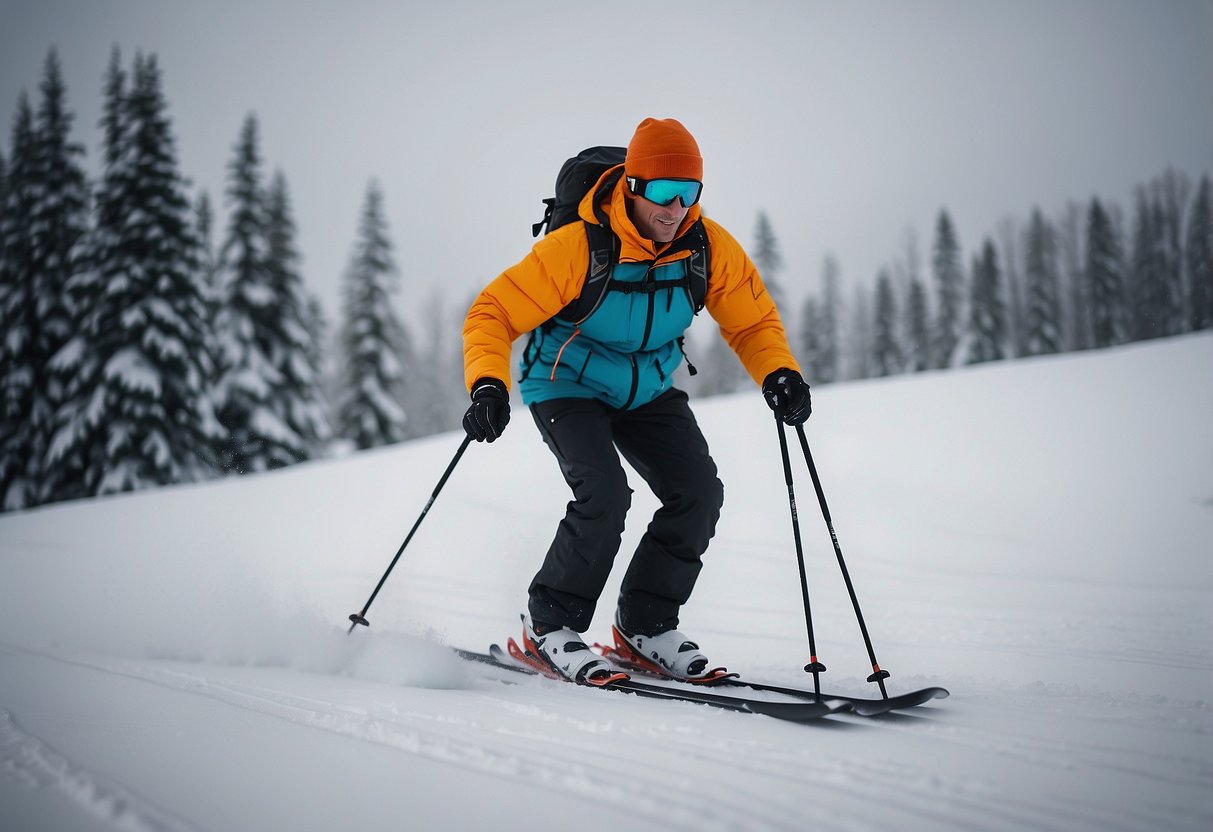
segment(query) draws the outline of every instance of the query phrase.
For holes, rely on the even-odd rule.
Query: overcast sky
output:
[[[1132,189],[1171,166],[1195,178],[1213,170],[1213,0],[916,0],[912,2],[682,2],[408,2],[404,0],[259,0],[171,3],[154,0],[0,0],[0,105],[8,129],[22,88],[35,95],[48,48],[57,46],[90,172],[99,157],[102,76],[115,43],[128,68],[136,50],[159,55],[183,173],[213,197],[223,231],[225,173],[243,118],[251,111],[259,115],[267,170],[282,169],[292,192],[306,281],[334,315],[365,189],[372,177],[382,183],[404,288],[400,309],[410,318],[437,286],[460,303],[530,248],[530,231],[562,160],[586,145],[624,144],[644,116],[677,117],[696,135],[705,158],[705,209],[749,246],[760,209],[769,213],[787,264],[780,280],[796,303],[817,283],[825,253],[836,254],[845,280],[867,280],[902,253],[908,229],[916,229],[925,265],[936,213],[947,206],[970,253],[1008,216],[1025,218],[1035,205],[1050,214],[1096,194],[1128,205]]]

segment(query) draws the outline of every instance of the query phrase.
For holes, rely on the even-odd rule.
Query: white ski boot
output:
[[[716,681],[738,676],[722,667],[709,669],[709,660],[700,650],[697,644],[676,629],[651,636],[626,632],[621,625],[617,613],[615,623],[612,629],[615,643],[614,649],[605,651],[607,656],[624,667],[630,667],[680,680],[701,683]]]
[[[554,672],[566,680],[582,684],[601,685],[620,679],[626,678],[626,674],[618,673],[601,657],[593,652],[578,633],[566,627],[538,634],[528,616],[523,616],[523,646],[527,653],[541,661]]]

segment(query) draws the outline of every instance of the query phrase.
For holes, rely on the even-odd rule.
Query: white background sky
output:
[[[212,195],[224,221],[224,173],[245,114],[259,114],[267,169],[282,168],[292,190],[306,281],[334,314],[365,188],[371,177],[382,183],[404,285],[401,310],[417,309],[436,286],[460,303],[528,250],[531,230],[562,160],[585,145],[627,142],[638,120],[650,115],[679,117],[697,137],[705,157],[705,208],[748,246],[759,210],[767,210],[784,252],[784,288],[796,303],[817,283],[823,256],[833,251],[847,281],[866,280],[902,253],[908,228],[916,229],[925,264],[935,215],[945,205],[956,220],[965,249],[972,252],[1005,216],[1026,217],[1035,204],[1048,213],[1096,194],[1127,204],[1132,188],[1172,166],[1194,177],[1213,170],[1213,7],[1207,0],[1017,0],[1013,2],[632,2],[418,3],[387,0],[171,3],[148,0],[0,0],[0,114],[7,129],[21,89],[36,93],[47,49],[57,45],[90,171],[99,157],[102,76],[113,44],[120,45],[126,67],[137,50],[158,54],[184,174]]]

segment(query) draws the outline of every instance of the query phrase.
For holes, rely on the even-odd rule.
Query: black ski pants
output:
[[[673,388],[650,403],[631,410],[615,409],[595,399],[560,399],[532,404],[531,413],[548,447],[553,452],[573,495],[542,565],[529,587],[529,611],[533,621],[587,631],[618,551],[632,494],[620,455],[639,473],[662,504],[651,520],[624,575],[618,604],[621,622],[627,631],[653,635],[677,627],[679,608],[688,600],[701,568],[701,558],[715,530],[723,500],[723,486],[684,392]]]

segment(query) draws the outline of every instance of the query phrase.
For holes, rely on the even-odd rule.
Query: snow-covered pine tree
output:
[[[298,461],[322,455],[332,434],[324,404],[320,371],[320,352],[313,314],[300,272],[300,259],[295,242],[296,230],[285,176],[279,171],[272,177],[267,199],[267,263],[271,288],[277,298],[276,341],[270,353],[281,382],[273,389],[271,406],[301,443],[290,451]]]
[[[1170,335],[1173,323],[1179,316],[1179,298],[1174,295],[1175,284],[1168,274],[1163,208],[1159,200],[1143,187],[1138,189],[1135,200],[1132,248],[1128,283],[1132,316],[1132,338],[1141,340]]]
[[[1117,229],[1098,198],[1093,198],[1088,211],[1086,242],[1086,276],[1089,288],[1091,319],[1092,346],[1101,348],[1123,343],[1126,339],[1126,314],[1124,284],[1123,246]]]
[[[1028,354],[1026,347],[1027,316],[1021,264],[1024,258],[1021,253],[1023,239],[1027,235],[1021,230],[1019,221],[1015,217],[1007,216],[998,222],[998,234],[1001,271],[1000,277],[1004,287],[1007,331],[1008,357],[1022,356]]]
[[[1185,252],[1190,286],[1189,303],[1189,313],[1190,329],[1197,330],[1213,327],[1213,188],[1209,176],[1205,175],[1201,178],[1191,210],[1187,228],[1186,248]]]
[[[1006,312],[996,251],[993,241],[987,238],[980,254],[975,256],[973,261],[971,302],[970,307],[970,342],[967,363],[972,364],[1005,359],[1006,327]]]
[[[1166,291],[1173,317],[1166,322],[1167,334],[1177,334],[1189,331],[1189,315],[1186,306],[1190,291],[1190,276],[1185,275],[1184,238],[1183,230],[1186,210],[1193,186],[1187,175],[1169,168],[1151,184],[1157,203],[1159,231],[1165,277],[1169,284]]]
[[[1063,334],[1063,351],[1087,350],[1091,346],[1089,286],[1085,276],[1083,247],[1084,243],[1084,210],[1082,204],[1069,200],[1054,226],[1058,233],[1059,250],[1062,267],[1065,324],[1062,328]]]
[[[860,282],[854,290],[850,311],[850,325],[847,333],[844,377],[848,379],[865,379],[873,376],[873,319],[868,287]]]
[[[356,243],[344,279],[344,307],[340,339],[342,356],[341,384],[338,406],[338,435],[361,450],[398,442],[406,436],[406,417],[399,392],[403,383],[404,330],[393,308],[394,297],[399,293],[399,273],[394,262],[384,210],[382,193],[377,183],[370,182],[361,213]]]
[[[800,319],[799,358],[806,379],[811,384],[821,384],[814,374],[814,368],[819,362],[822,349],[821,331],[817,324],[821,316],[821,304],[815,296],[811,295],[803,302]]]
[[[1,295],[0,322],[3,326],[3,337],[0,341],[0,510],[16,510],[35,504],[39,490],[40,474],[35,446],[35,432],[31,419],[37,395],[36,378],[42,371],[32,349],[36,341],[36,295],[32,233],[30,222],[35,197],[33,171],[36,154],[33,115],[27,95],[23,92],[19,97],[11,135],[4,204],[0,225],[0,277]]]
[[[903,357],[897,326],[897,312],[892,280],[887,270],[882,269],[878,275],[873,337],[873,371],[876,376],[882,377],[901,373]]]
[[[1044,218],[1039,209],[1033,209],[1026,238],[1026,303],[1025,351],[1027,355],[1055,354],[1061,350],[1061,309],[1059,291],[1056,238],[1052,227]]]
[[[54,413],[63,398],[63,379],[52,369],[52,359],[68,340],[74,328],[66,287],[86,266],[84,242],[88,229],[88,185],[79,161],[84,149],[70,138],[73,117],[66,108],[66,92],[56,52],[52,49],[47,56],[35,120],[23,95],[15,125],[10,203],[6,208],[6,267],[5,357],[0,363],[7,368],[3,382],[6,413],[0,431],[0,451],[6,459],[0,466],[0,506],[12,510],[45,501],[47,484],[46,454],[52,436]]]
[[[57,55],[53,49],[48,56],[41,88],[41,101],[38,113],[38,155],[35,172],[39,197],[34,206],[32,219],[35,232],[38,301],[36,315],[41,343],[35,351],[46,358],[41,382],[41,411],[34,420],[42,434],[36,446],[39,459],[45,466],[57,409],[63,405],[70,376],[59,370],[57,355],[78,329],[80,311],[72,308],[69,289],[76,281],[87,278],[90,195],[86,177],[79,161],[85,149],[70,138],[73,116],[66,110],[66,92]],[[44,469],[41,476],[39,501],[54,499],[50,489],[52,473]]]
[[[112,277],[120,291],[127,285],[125,275],[134,268],[131,247],[123,242],[129,213],[128,134],[130,117],[126,74],[122,67],[120,50],[115,46],[111,51],[103,84],[102,147],[102,174],[94,193],[93,226],[90,243],[90,269],[76,278],[68,288],[76,315],[74,337],[56,357],[56,372],[68,380],[63,403],[55,414],[57,434],[76,406],[73,399],[93,384],[100,371],[99,357],[92,351],[89,327],[99,325],[99,305],[107,292],[105,280]],[[63,433],[54,448],[54,462],[46,487],[47,498],[55,501],[93,496],[95,492],[86,475],[93,457],[99,455],[94,445],[104,440],[94,430],[75,437]]]
[[[916,275],[910,278],[907,298],[906,321],[906,369],[910,372],[920,372],[931,368],[929,312],[926,289],[921,279]]]
[[[135,56],[129,93],[124,98],[119,148],[107,148],[106,159],[116,161],[106,169],[102,209],[107,213],[105,227],[99,223],[95,252],[96,269],[72,282],[72,295],[81,314],[76,335],[55,359],[55,369],[69,379],[66,401],[56,414],[56,431],[49,454],[54,496],[97,495],[200,479],[211,472],[210,451],[218,430],[207,394],[206,309],[199,273],[198,253],[184,181],[177,168],[176,153],[156,56]]]
[[[252,473],[285,466],[306,458],[305,441],[288,423],[284,410],[277,409],[286,382],[280,365],[285,348],[276,279],[270,263],[268,215],[262,181],[258,121],[252,113],[245,118],[228,171],[227,199],[231,207],[227,236],[220,253],[224,292],[216,327],[221,359],[220,378],[215,394],[216,408],[225,434],[219,446],[220,465],[227,473]]]
[[[779,277],[784,267],[784,261],[771,223],[765,211],[759,211],[755,231],[755,244],[751,253],[751,257],[768,291],[781,313],[786,315],[788,311],[785,305],[786,298]]]
[[[841,334],[840,319],[842,312],[841,305],[840,270],[836,258],[830,253],[823,258],[821,299],[818,314],[814,321],[805,321],[802,326],[812,325],[817,331],[818,348],[815,359],[811,365],[812,382],[819,384],[831,383],[840,379],[841,367]]]
[[[942,369],[951,367],[960,338],[962,326],[961,313],[963,299],[964,279],[960,248],[951,218],[946,210],[940,211],[937,221],[932,263],[934,280],[938,304],[938,314],[935,322],[934,345],[934,367]]]

